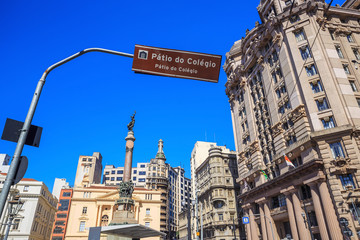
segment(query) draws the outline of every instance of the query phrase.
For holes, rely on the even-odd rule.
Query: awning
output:
[[[134,238],[142,238],[160,236],[166,236],[166,234],[140,224],[126,224],[122,225],[117,225],[107,226],[101,227],[101,233],[106,234],[115,235],[123,237]]]

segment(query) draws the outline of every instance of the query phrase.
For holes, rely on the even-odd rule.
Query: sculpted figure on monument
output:
[[[119,196],[122,197],[126,197],[131,198],[132,196],[132,194],[134,190],[132,181],[128,181],[130,182],[120,182],[118,190],[119,192]]]
[[[131,121],[127,126],[127,127],[129,131],[133,131],[133,129],[135,122],[135,118],[136,110],[133,115],[131,117]]]

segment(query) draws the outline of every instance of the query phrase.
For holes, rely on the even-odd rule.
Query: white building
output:
[[[106,165],[103,172],[103,184],[108,185],[118,185],[123,179],[124,167],[116,167],[113,165]],[[132,181],[136,187],[144,187],[146,186],[146,182],[147,170],[148,163],[137,163],[137,167],[133,167],[131,177]]]
[[[195,196],[196,186],[196,181],[195,174],[196,170],[207,158],[209,154],[209,149],[217,144],[213,142],[209,142],[197,141],[195,144],[191,154],[190,165],[191,163],[191,180],[192,192],[192,196]]]
[[[10,167],[9,163],[11,158],[8,154],[0,154],[0,172],[7,173],[8,173],[9,167]]]
[[[69,188],[69,183],[65,181],[67,180],[64,178],[55,178],[54,184],[53,187],[52,193],[58,200],[60,195],[61,189],[65,188]]]
[[[47,187],[43,182],[28,178],[24,178],[12,189],[10,194],[16,194],[20,195],[20,199],[24,204],[18,214],[12,222],[16,224],[12,226],[9,235],[9,239],[23,240],[28,239],[34,240],[43,239],[50,239],[55,214],[56,210],[57,200],[49,191]],[[6,203],[3,214],[1,217],[1,223],[5,224],[8,220],[8,203]],[[1,173],[0,176],[0,188],[2,188],[7,174]],[[6,229],[6,225],[1,225],[0,231],[0,235],[4,236]]]

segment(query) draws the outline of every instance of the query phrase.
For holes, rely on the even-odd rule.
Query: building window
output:
[[[60,206],[58,208],[59,211],[67,211],[69,206],[69,200],[60,200]]]
[[[353,92],[358,92],[358,91],[355,81],[351,80],[349,82]]]
[[[115,179],[115,177],[111,177],[111,181],[114,181]]]
[[[286,206],[286,198],[284,194],[280,194],[280,195],[273,197],[272,196],[271,203],[272,209],[278,208],[284,206]]]
[[[133,177],[133,181],[136,181],[136,177]]]
[[[335,46],[336,51],[339,57],[339,58],[343,59],[344,57],[344,56],[340,47],[341,46]]]
[[[55,224],[57,226],[65,226],[65,221],[56,221]]]
[[[146,175],[146,171],[139,171],[139,175]]]
[[[313,93],[317,93],[323,91],[323,89],[320,81],[318,80],[310,83],[311,87]]]
[[[319,111],[321,111],[325,110],[329,108],[329,106],[327,102],[326,98],[321,98],[323,99],[317,99],[316,102],[317,106]]]
[[[141,163],[140,168],[145,168],[146,167],[143,163],[142,165]]]
[[[119,170],[118,169],[117,174],[123,174],[123,170]]]
[[[53,231],[53,233],[58,233],[56,234],[64,233],[64,230],[63,232],[64,228],[60,227],[58,227],[56,226]],[[36,231],[36,230],[33,229],[33,231],[37,232]]]
[[[328,117],[321,119],[324,129],[334,128],[335,126],[334,121],[332,116],[330,117]]]
[[[29,185],[25,185],[23,190],[24,192],[28,192],[29,190]]]
[[[339,141],[340,142],[336,142],[329,144],[332,154],[333,158],[341,157],[344,158],[345,156],[345,155],[341,142]]]
[[[272,54],[272,57],[274,62],[278,61],[278,55],[276,51],[275,50]]]
[[[19,229],[20,219],[15,219],[14,221],[12,230],[18,230]]]
[[[286,145],[289,146],[296,142],[297,140],[295,135],[290,135],[292,136],[288,136],[286,140]]]
[[[356,100],[358,104],[359,108],[360,106],[360,98],[356,98]]]
[[[138,182],[145,182],[145,178],[140,178],[139,177]]]
[[[305,36],[304,32],[303,31],[303,30],[299,31],[298,31],[294,33],[295,35],[296,41],[299,42],[306,39]]]
[[[352,34],[348,34],[347,37],[348,42],[350,43],[354,43],[354,38],[353,40]]]
[[[133,170],[133,173],[136,174],[137,174],[137,170]]]
[[[117,181],[122,181],[124,179],[121,177],[117,177],[117,179],[116,177]]]
[[[101,226],[107,226],[108,224],[109,219],[108,215],[104,215],[103,217],[102,215],[101,222]]]
[[[292,4],[292,0],[286,0],[285,3],[286,6],[290,6]]]
[[[146,215],[150,215],[150,208],[147,208],[146,211]]]
[[[112,173],[110,174],[115,174],[115,170],[114,170],[110,172]]]
[[[57,214],[57,218],[66,218],[67,216],[67,214]]]
[[[309,77],[313,76],[317,74],[317,72],[316,68],[314,64],[312,64],[310,65],[305,67],[308,78]]]
[[[301,156],[298,157],[292,160],[291,161],[295,167],[297,167],[303,164],[303,162]]]
[[[348,64],[343,64],[343,68],[346,74],[349,75],[351,74],[350,71]]]
[[[223,221],[223,214],[218,214],[219,218],[219,221]]]
[[[304,46],[306,47],[300,48],[300,52],[303,60],[305,60],[312,57],[310,51],[310,50],[308,46]]]
[[[300,20],[299,16],[297,15],[292,15],[294,16],[290,16],[289,21],[290,19],[290,23],[294,23]],[[288,2],[292,2],[290,1],[287,1],[284,3]]]
[[[83,207],[82,214],[86,214],[87,212],[87,207]]]
[[[332,40],[335,40],[334,31],[335,30],[329,30],[330,35]]]
[[[150,222],[145,222],[145,226],[148,227],[150,227]]]
[[[79,232],[81,232],[85,231],[85,221],[80,221]]]
[[[353,53],[354,53],[356,59],[359,60],[360,60],[360,54],[358,50],[359,49],[353,49]]]
[[[63,192],[62,196],[65,197],[70,197],[71,196],[71,192]]]
[[[273,65],[273,61],[271,57],[271,55],[268,59],[268,64],[269,62],[270,67],[273,67],[274,63]]]
[[[107,171],[106,170],[105,175],[108,175],[110,173]]]
[[[311,226],[314,227],[318,226],[318,224],[315,213],[314,211],[310,211],[309,213],[308,211],[308,215],[310,223]]]
[[[355,185],[353,179],[352,174],[341,174],[343,175],[339,175],[339,177],[341,181],[342,185],[345,190],[348,188],[350,188],[354,189],[355,187]]]
[[[309,186],[307,185],[302,185],[300,188],[302,200],[309,199],[313,196],[311,196],[311,191]]]

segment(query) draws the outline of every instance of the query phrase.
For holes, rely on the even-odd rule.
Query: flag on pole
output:
[[[268,175],[262,170],[261,171],[267,181],[269,179]]]
[[[284,154],[285,161],[288,167],[289,166],[294,167],[295,168],[294,164],[290,161],[288,157]]]

